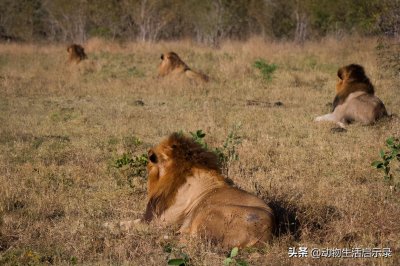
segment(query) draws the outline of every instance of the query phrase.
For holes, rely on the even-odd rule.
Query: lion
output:
[[[74,62],[77,64],[81,61],[87,59],[87,56],[82,46],[77,44],[72,44],[67,47],[67,51],[69,55],[68,62],[70,63]]]
[[[148,155],[149,162],[147,166],[148,176],[148,201],[143,220],[147,222],[153,221],[160,225],[178,225],[181,236],[192,236],[203,237],[225,247],[247,247],[264,243],[271,240],[275,226],[275,219],[273,211],[264,201],[245,191],[230,185],[221,174],[216,154],[207,150],[190,138],[178,133],[174,133],[158,145],[149,150]]]
[[[336,96],[333,102],[333,108],[332,113],[317,117],[314,121],[332,121],[337,123],[340,127],[344,128],[346,124],[353,122],[359,122],[365,125],[373,124],[379,119],[388,115],[387,111],[383,103],[379,98],[375,96],[375,90],[369,79],[365,74],[363,66],[352,64],[343,67],[338,70],[338,74],[339,80],[336,85]]]
[[[160,58],[162,60],[159,66],[159,76],[163,77],[172,74],[179,75],[183,73],[184,73],[186,77],[197,82],[207,82],[209,81],[209,77],[205,74],[193,71],[190,67],[186,66],[188,65],[182,61],[178,55],[174,52],[170,52],[168,53],[162,54]]]
[[[349,64],[351,65],[344,66],[338,69],[337,75],[339,79],[336,85],[336,95],[333,102],[332,107],[332,113],[338,105],[342,104],[351,93],[358,91],[363,91],[369,94],[374,95],[375,91],[374,88],[369,79],[366,75],[363,67],[357,64]]]

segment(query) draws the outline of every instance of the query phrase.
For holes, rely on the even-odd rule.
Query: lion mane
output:
[[[150,150],[148,155],[149,163],[147,167],[148,173],[148,191],[149,203],[146,210],[145,217],[145,221],[151,221],[155,215],[159,215],[174,203],[174,199],[178,188],[185,182],[187,177],[191,174],[191,169],[195,167],[212,170],[219,173],[220,170],[217,157],[215,153],[203,149],[199,144],[184,136],[178,133],[173,133],[170,137],[161,143],[156,147]],[[157,165],[164,165],[160,160],[169,160],[169,167],[162,167],[163,175],[163,179],[159,179],[159,170]]]
[[[181,59],[175,52],[169,52],[161,55],[161,62],[159,66],[159,76],[163,77],[172,74],[178,75],[183,74],[188,78],[197,82],[208,82],[210,78],[206,75],[202,73],[197,72],[193,70],[184,62]]]
[[[337,75],[339,79],[336,85],[336,95],[334,99],[333,104],[332,112],[335,110],[336,106],[342,104],[351,93],[358,91],[362,91],[370,95],[374,95],[375,91],[373,86],[369,79],[366,75],[364,69],[361,65],[355,64],[349,64],[351,65],[344,66],[338,69]]]
[[[251,194],[230,185],[221,174],[217,155],[205,149],[190,138],[178,133],[174,133],[158,145],[149,150],[148,157],[148,195],[147,206],[143,219],[147,222],[155,222],[167,225],[180,225],[180,231],[183,235],[196,236],[201,235],[216,241],[224,246],[249,246],[271,240],[275,221],[273,212],[264,201]],[[241,228],[241,232],[237,233],[237,228]],[[233,226],[227,227],[227,223]]]
[[[372,124],[381,118],[388,115],[387,111],[384,104],[379,98],[375,96],[375,90],[369,79],[366,75],[363,67],[356,64],[352,64],[339,68],[338,73],[339,80],[336,85],[336,96],[333,102],[333,108],[332,113],[317,117],[314,121],[329,121],[336,122],[341,127],[345,127],[346,124],[353,122],[359,122],[365,125]]]
[[[81,61],[87,59],[87,56],[82,46],[78,44],[72,44],[67,47],[67,51],[69,55],[68,60],[69,63],[75,62],[77,64]]]

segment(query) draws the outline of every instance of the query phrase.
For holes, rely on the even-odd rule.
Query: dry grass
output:
[[[385,103],[390,112],[399,114],[400,99],[397,80],[384,72],[377,63],[374,39],[354,39],[340,40],[328,39],[299,46],[291,43],[265,43],[257,38],[245,43],[226,43],[218,50],[195,46],[188,41],[154,44],[116,44],[94,39],[86,44],[89,59],[78,66],[66,65],[67,54],[64,46],[47,46],[2,44],[0,51],[0,264],[67,264],[166,265],[167,258],[179,255],[180,250],[190,256],[192,265],[222,265],[227,253],[198,240],[183,246],[171,229],[161,229],[141,224],[132,225],[128,222],[141,217],[145,207],[145,178],[131,175],[130,169],[117,169],[111,166],[124,153],[139,155],[173,131],[187,132],[202,129],[207,133],[206,140],[213,147],[220,146],[233,127],[239,125],[243,143],[238,147],[239,159],[229,165],[229,176],[237,185],[270,201],[280,210],[296,216],[300,224],[294,235],[282,234],[263,249],[240,250],[241,258],[254,265],[400,265],[400,224],[399,191],[393,191],[384,183],[382,174],[371,168],[369,164],[377,158],[387,136],[400,136],[399,118],[395,117],[372,126],[350,125],[346,133],[331,133],[332,124],[312,122],[315,117],[329,111],[327,104],[333,100],[337,68],[345,64],[356,63],[363,65],[376,88],[377,94]],[[290,259],[287,248],[299,246],[311,248],[390,247],[394,254],[388,259]],[[161,52],[175,50],[187,64],[210,75],[212,81],[205,86],[157,79],[156,70]],[[252,65],[258,57],[278,65],[271,82],[266,82]],[[264,103],[249,106],[246,100],[255,100]],[[268,104],[281,101],[283,106]]]

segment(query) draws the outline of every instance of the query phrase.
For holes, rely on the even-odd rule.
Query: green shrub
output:
[[[238,266],[246,266],[248,265],[246,261],[235,258],[236,257],[237,257],[239,249],[237,248],[239,247],[234,247],[231,251],[229,255],[224,261],[224,265],[227,266],[231,265]]]
[[[122,140],[123,147],[125,151],[122,155],[112,160],[109,166],[117,170],[112,171],[115,178],[118,186],[128,185],[132,188],[142,190],[144,182],[146,178],[147,171],[146,169],[148,161],[147,153],[142,153],[145,147],[141,147],[142,142],[139,138],[128,136],[130,137],[124,137]],[[120,143],[119,139],[112,139],[112,143]]]
[[[189,132],[195,142],[199,143],[203,148],[210,150],[215,153],[218,157],[219,161],[223,174],[227,176],[230,163],[239,159],[239,156],[237,152],[237,146],[241,144],[241,138],[238,133],[239,129],[240,129],[240,125],[235,125],[229,133],[222,146],[210,149],[204,139],[206,135],[202,130],[198,130],[194,132]]]
[[[171,265],[186,266],[190,265],[190,257],[184,252],[183,252],[182,248],[178,248],[169,243],[167,243],[165,247],[164,245],[164,252],[168,253],[167,260],[167,265]],[[170,258],[171,256],[175,258]]]
[[[204,138],[206,135],[202,130],[198,130],[195,132],[189,132],[195,142],[201,145],[203,148],[208,149],[207,144],[205,142]]]
[[[143,154],[134,156],[132,156],[125,153],[119,158],[115,159],[113,167],[118,168],[127,168],[127,167],[131,169],[131,174],[135,176],[145,177],[146,173],[146,168],[148,160],[147,155],[148,154]]]
[[[272,80],[272,75],[275,71],[277,69],[277,65],[275,64],[269,64],[263,59],[259,59],[254,62],[253,66],[261,71],[261,73],[264,79],[269,81]]]
[[[399,176],[394,176],[391,170],[393,165],[391,163],[395,158],[400,163],[400,142],[399,138],[389,137],[386,141],[387,150],[380,150],[380,154],[381,160],[375,161],[370,165],[378,170],[382,170],[384,174],[384,179],[391,187],[396,188],[400,188],[400,182],[397,180]]]

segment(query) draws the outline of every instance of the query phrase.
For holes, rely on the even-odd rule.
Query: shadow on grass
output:
[[[279,237],[285,235],[289,235],[293,236],[296,241],[300,240],[301,233],[300,228],[300,221],[297,216],[298,210],[297,208],[289,205],[288,203],[281,200],[273,200],[269,201],[269,205],[273,210],[275,215],[276,223],[275,232],[275,236]]]
[[[332,222],[342,218],[340,211],[335,206],[328,205],[300,207],[280,199],[276,199],[267,201],[274,212],[276,220],[275,237],[281,237],[287,235],[292,236],[295,241],[300,241],[302,237],[302,229],[306,229],[307,232],[311,232],[315,237],[323,239],[322,235],[327,235],[323,232],[329,227]]]

